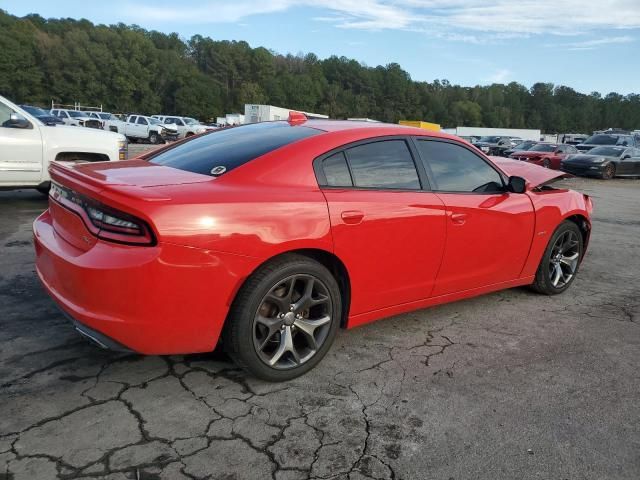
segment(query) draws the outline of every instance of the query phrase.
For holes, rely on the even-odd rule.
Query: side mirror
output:
[[[526,190],[526,181],[524,178],[516,176],[510,176],[508,182],[508,190],[513,193],[524,193]]]
[[[23,117],[18,114],[14,112],[10,114],[9,120],[4,123],[4,126],[10,128],[28,129],[33,128],[30,122]]]
[[[622,160],[630,159],[632,157],[629,155],[624,155],[622,158]]]

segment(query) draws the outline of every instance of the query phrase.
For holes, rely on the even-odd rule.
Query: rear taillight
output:
[[[50,192],[52,199],[79,214],[90,231],[99,238],[110,241],[127,244],[146,245],[154,244],[155,240],[151,230],[144,221],[136,217],[103,204],[56,183],[52,181]]]

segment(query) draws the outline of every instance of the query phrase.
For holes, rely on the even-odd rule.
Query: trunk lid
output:
[[[144,188],[158,186],[187,184],[212,181],[211,177],[169,167],[153,164],[141,159],[112,162],[102,162],[77,164],[73,166],[73,171],[85,178],[89,182],[96,185],[123,186],[132,186]]]
[[[524,178],[527,183],[527,189],[530,190],[561,178],[570,178],[572,175],[562,171],[550,169],[535,165],[529,163],[501,157],[491,157],[492,161],[505,173],[510,176],[518,176]]]

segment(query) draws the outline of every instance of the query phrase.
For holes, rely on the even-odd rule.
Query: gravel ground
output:
[[[573,288],[561,296],[543,297],[519,288],[395,317],[339,334],[336,343],[322,363],[306,376],[285,384],[266,384],[247,376],[220,354],[161,357],[144,357],[103,352],[78,337],[40,287],[34,271],[30,228],[33,218],[47,206],[37,192],[0,192],[0,307],[0,479],[102,478],[109,479],[305,479],[309,478],[370,479],[640,479],[640,321],[640,180],[603,181],[574,179],[566,183],[593,196],[596,209],[591,247]]]

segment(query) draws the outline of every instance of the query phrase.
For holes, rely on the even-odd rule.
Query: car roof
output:
[[[328,132],[355,131],[367,131],[374,132],[382,130],[388,130],[385,134],[394,135],[411,135],[430,136],[451,139],[459,141],[459,137],[445,133],[413,127],[387,123],[379,122],[374,123],[361,121],[342,120],[310,119],[298,125],[321,130]]]

